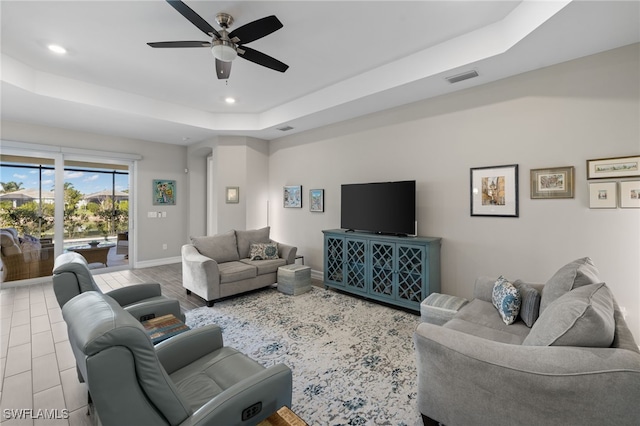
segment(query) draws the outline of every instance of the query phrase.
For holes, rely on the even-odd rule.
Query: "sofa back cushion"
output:
[[[14,234],[8,229],[2,229],[0,232],[0,241],[1,251],[3,256],[9,256],[21,253],[21,251],[17,237],[14,237]]]
[[[250,248],[252,243],[270,243],[270,227],[268,226],[263,228],[254,230],[235,230],[237,240],[238,252],[240,259],[249,258],[250,256]]]
[[[614,303],[612,293],[604,282],[580,287],[565,294],[552,302],[540,316],[523,342],[523,345],[538,346],[570,346],[593,347],[610,347],[613,341],[615,332]]]
[[[603,282],[598,278],[599,272],[589,257],[585,257],[569,263],[558,270],[549,280],[545,285],[542,294],[540,304],[540,315],[545,310],[548,305],[566,293],[581,286]]]
[[[212,259],[219,263],[239,260],[235,231],[232,230],[225,233],[212,236],[192,237],[191,240],[196,249],[203,255]]]

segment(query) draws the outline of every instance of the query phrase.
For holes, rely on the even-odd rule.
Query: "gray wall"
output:
[[[279,139],[270,143],[270,221],[275,239],[296,245],[314,271],[322,271],[322,229],[340,227],[340,184],[347,183],[416,179],[418,195],[418,231],[420,235],[442,237],[442,292],[470,298],[476,275],[504,276],[543,283],[562,265],[579,257],[590,256],[622,306],[627,308],[629,325],[640,343],[640,209],[593,210],[589,208],[586,159],[640,155],[640,134],[639,45],[633,45],[441,97],[309,132]],[[506,164],[519,164],[520,218],[470,217],[469,168]],[[574,199],[542,200],[530,198],[530,169],[575,165],[576,188]],[[281,207],[282,185],[303,184],[303,209],[285,209]],[[311,213],[308,209],[308,189],[325,188],[325,213]]]

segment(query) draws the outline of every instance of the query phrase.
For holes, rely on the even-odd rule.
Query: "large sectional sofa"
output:
[[[277,282],[278,267],[295,263],[297,247],[270,240],[270,227],[253,230],[233,230],[212,236],[191,237],[191,243],[181,246],[183,286],[189,295],[192,292],[204,299],[208,306],[213,306],[214,301],[226,297],[271,285]]]
[[[476,280],[473,300],[466,304],[443,325],[420,323],[414,334],[418,371],[418,405],[425,424],[478,425],[637,425],[640,420],[640,351],[610,290],[601,280],[593,263],[588,257],[566,264],[545,284],[529,284],[518,281],[513,282],[520,299],[518,316],[510,319],[508,310],[518,304],[510,300],[502,306],[501,290],[509,280],[483,277]],[[516,320],[508,326],[500,313],[505,307],[508,320]]]

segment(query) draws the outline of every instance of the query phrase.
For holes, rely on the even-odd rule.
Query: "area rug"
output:
[[[270,288],[217,303],[211,308],[203,307],[187,312],[187,324],[194,329],[212,323],[221,326],[225,345],[236,348],[266,367],[282,362],[290,367],[293,373],[292,410],[311,425],[382,425],[415,426],[422,424],[416,403],[417,376],[412,335],[418,321],[418,316],[333,291],[312,287],[311,291],[297,296],[289,296]]]

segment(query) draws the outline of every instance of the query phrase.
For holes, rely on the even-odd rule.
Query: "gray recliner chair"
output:
[[[232,348],[224,346],[220,327],[212,325],[184,332],[154,346],[142,325],[110,297],[96,292],[85,292],[66,303],[61,311],[68,327],[69,340],[81,374],[85,379],[98,416],[103,425],[255,425],[285,405],[290,406],[292,395],[292,374],[290,369],[282,364],[266,368]]]
[[[141,283],[113,290],[106,294],[116,300],[119,304],[140,321],[169,314],[173,314],[177,318],[184,322],[185,316],[181,311],[179,302],[174,299],[170,299],[162,295],[160,285],[156,283]],[[88,267],[86,259],[80,254],[73,252],[68,252],[57,257],[54,264],[53,275],[54,290],[58,302],[61,308],[70,300],[79,294],[89,291],[102,292],[96,283]]]

